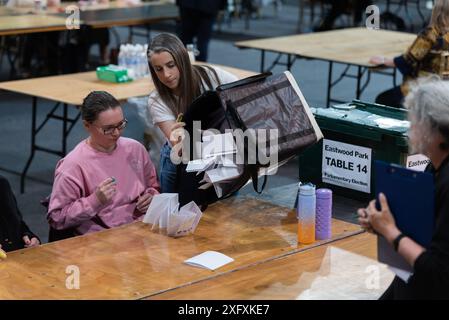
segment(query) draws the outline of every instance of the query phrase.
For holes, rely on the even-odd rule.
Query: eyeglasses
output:
[[[104,135],[112,135],[115,131],[116,129],[120,131],[126,128],[128,121],[129,120],[125,119],[124,120],[120,122],[117,126],[114,126],[106,128],[107,129],[96,127],[102,130]]]

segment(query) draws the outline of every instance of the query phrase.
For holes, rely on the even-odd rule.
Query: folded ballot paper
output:
[[[207,251],[203,253],[186,260],[183,262],[192,266],[204,268],[211,270],[214,270],[234,261],[235,260],[221,253],[214,251]]]
[[[187,172],[197,172],[197,175],[204,172],[204,176],[199,189],[207,189],[213,186],[218,197],[222,197],[225,185],[230,182],[239,177],[242,173],[234,161],[234,155],[237,151],[232,133],[226,133],[224,134],[207,134],[203,135],[203,141],[201,145],[202,154],[201,154],[202,158],[195,160],[189,162],[186,169]]]
[[[142,222],[152,224],[152,230],[159,228],[160,229],[166,229],[168,235],[174,237],[180,237],[194,232],[201,218],[202,213],[198,206],[193,201],[185,205],[178,210],[179,206],[178,193],[165,193],[154,196]]]

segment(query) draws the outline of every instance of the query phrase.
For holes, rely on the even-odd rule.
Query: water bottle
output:
[[[332,231],[331,227],[332,221],[332,191],[329,189],[323,189],[325,188],[316,190],[316,214],[315,237],[318,240],[324,240],[332,238]]]
[[[125,53],[125,45],[121,44],[120,47],[118,58],[118,65],[126,68]]]
[[[128,68],[128,76],[129,74],[129,69],[131,64],[129,50],[129,45],[127,44],[125,45],[124,46],[124,52],[123,57],[124,65],[123,65],[127,70]]]
[[[298,224],[298,242],[302,244],[312,244],[315,240],[315,219],[316,203],[315,186],[310,183],[306,184],[300,184],[299,189],[297,212]]]
[[[191,63],[195,62],[195,52],[194,45],[192,44],[187,44],[186,48],[187,48],[188,53],[189,57]]]
[[[135,50],[134,46],[130,45],[129,47],[128,56],[128,74],[132,79],[136,79],[137,77],[136,66],[137,62],[136,59]]]
[[[146,57],[146,53],[143,51],[142,51],[139,56],[141,72],[141,77],[144,77],[148,75],[149,71],[148,63]]]

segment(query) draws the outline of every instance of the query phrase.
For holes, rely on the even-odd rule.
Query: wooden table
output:
[[[242,300],[309,299],[377,299],[389,285],[393,278],[393,273],[384,265],[377,263],[377,246],[376,237],[367,233],[363,233],[334,242],[258,264],[232,272],[228,272],[208,280],[147,297],[146,299],[185,299],[189,300],[202,299],[233,299]],[[379,287],[375,288],[364,285],[372,274],[379,275]],[[344,251],[335,252],[335,247]],[[345,269],[347,265],[352,269]]]
[[[405,52],[415,39],[416,35],[407,33],[383,30],[371,30],[364,28],[351,28],[339,30],[272,38],[235,42],[236,46],[242,49],[256,49],[261,51],[261,72],[266,70],[265,65],[265,55],[266,51],[277,53],[277,57],[268,70],[279,64],[286,65],[289,71],[297,58],[315,59],[329,62],[328,84],[327,91],[327,107],[332,102],[348,102],[331,98],[331,89],[345,77],[355,78],[357,82],[355,97],[358,99],[370,80],[370,71],[378,71],[385,73],[369,63],[370,56],[383,55],[389,57],[393,57]],[[335,62],[347,66],[339,78],[333,81],[333,66]],[[347,72],[351,66],[357,67],[357,75],[352,75]],[[287,55],[287,64],[279,62],[283,55]],[[387,73],[393,76],[394,84],[396,76],[396,67],[392,73]],[[362,85],[362,77],[368,72],[366,82]]]
[[[335,220],[332,227],[333,239],[306,246],[297,244],[297,222],[294,210],[253,199],[241,197],[234,197],[211,205],[204,213],[195,234],[176,239],[151,231],[149,225],[137,222],[117,228],[47,244],[35,248],[25,249],[9,253],[7,259],[0,262],[0,299],[137,299],[151,296],[217,277],[224,274],[253,267],[266,262],[298,252],[306,251],[329,242],[343,239],[362,232],[359,226]],[[215,250],[232,257],[235,261],[214,271],[188,266],[182,261],[208,250]],[[69,277],[77,267],[80,273],[78,290],[67,290],[66,282]]]
[[[130,26],[150,24],[159,22],[179,19],[179,10],[176,5],[162,1],[158,1],[154,2],[147,2],[135,5],[129,5],[113,2],[106,8],[101,7],[99,8],[86,8],[81,10],[80,18],[85,24],[95,28],[101,28],[121,26]]]
[[[49,17],[59,17],[65,20],[72,12],[67,13],[65,9],[76,6],[79,10],[81,23],[94,28],[103,28],[119,26],[131,26],[136,25],[149,24],[167,20],[177,20],[179,17],[179,10],[177,6],[166,1],[160,1],[144,2],[137,4],[130,4],[125,1],[112,1],[106,4],[98,4],[81,6],[76,2],[65,2],[57,7],[49,7],[44,11],[40,12],[36,12],[34,8],[23,7],[13,8],[0,8],[0,20],[3,20],[5,15],[19,17],[24,17],[29,18],[34,16]]]
[[[79,112],[76,117],[72,119],[68,117],[68,107],[73,106],[77,107],[81,105],[85,97],[92,91],[106,91],[110,93],[117,99],[123,101],[132,97],[138,97],[147,95],[154,89],[154,85],[149,77],[126,83],[119,84],[106,82],[98,80],[95,72],[79,73],[4,82],[0,82],[0,89],[27,95],[32,97],[31,151],[25,167],[21,174],[21,192],[23,193],[25,189],[25,182],[26,174],[33,159],[36,151],[41,151],[54,154],[62,157],[66,155],[67,151],[67,137],[80,116]],[[39,146],[36,142],[36,137],[38,133],[45,125],[49,119],[53,119],[62,121],[62,146],[61,150],[55,150]],[[41,124],[37,125],[37,102],[38,98],[54,101],[55,105]],[[220,66],[222,68],[234,74],[240,78],[251,76],[254,72],[244,70],[230,67]],[[63,116],[55,115],[55,111],[62,105],[63,111]]]
[[[39,15],[14,15],[12,16],[4,16],[0,17],[0,36],[13,35],[21,35],[31,33],[44,32],[57,31],[61,31],[66,30],[66,18],[62,17],[55,16]]]

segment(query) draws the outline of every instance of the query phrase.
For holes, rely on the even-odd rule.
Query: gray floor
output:
[[[0,173],[9,179],[27,223],[41,238],[45,243],[47,239],[48,226],[45,217],[45,210],[38,202],[50,193],[54,169],[59,157],[38,152],[30,169],[25,195],[19,193],[20,177],[16,174],[23,169],[30,151],[31,97],[0,91],[0,165]],[[272,7],[265,8],[260,19],[250,21],[250,28],[246,30],[244,21],[234,19],[231,24],[225,23],[221,25],[221,30],[217,30],[210,44],[209,62],[216,63],[255,71],[259,71],[260,54],[252,50],[240,50],[233,46],[233,41],[258,37],[277,36],[296,33],[298,8],[290,5],[283,5],[276,15]],[[310,106],[317,107],[324,106],[327,79],[328,63],[310,60],[299,60],[293,66],[292,71]],[[298,176],[298,167],[296,158],[280,169],[278,174],[269,178],[268,186],[262,195],[256,195],[248,185],[241,193],[275,202],[285,206],[293,207],[297,190]],[[143,142],[144,125],[138,117],[135,107],[126,103],[124,110],[129,123],[124,135]],[[334,216],[349,221],[354,221],[355,209],[364,204],[353,200],[336,197]],[[392,85],[391,79],[378,75],[374,75],[370,84],[361,98],[366,101],[373,101],[376,95]],[[39,139],[47,146],[60,147],[60,141],[52,138],[60,135],[61,125],[57,123],[46,127],[39,135]],[[336,89],[337,97],[347,101],[354,99],[355,80],[345,80]],[[72,149],[86,134],[78,121],[68,140],[68,150]],[[39,101],[39,110],[38,116],[41,121],[53,104],[47,101]],[[5,80],[7,74],[6,61],[3,61],[3,69],[0,73],[0,79]],[[127,30],[120,28],[119,32],[125,40]],[[283,72],[283,67],[276,67],[272,72]],[[174,28],[170,25],[160,27],[160,29],[169,30]],[[268,54],[267,60],[273,59],[274,55]],[[143,38],[134,42],[144,42]],[[96,54],[96,47],[91,53]],[[153,36],[158,31],[152,31]],[[71,110],[74,115],[77,110]]]

